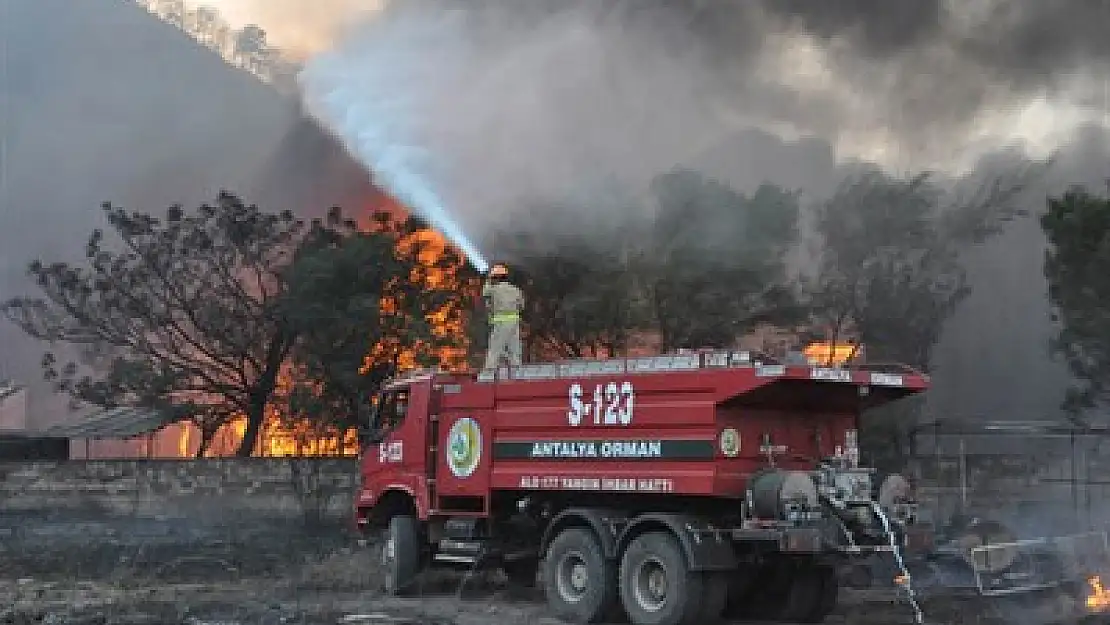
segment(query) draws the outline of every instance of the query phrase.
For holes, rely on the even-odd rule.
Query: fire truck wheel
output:
[[[728,594],[730,581],[729,574],[715,572],[705,574],[701,613],[700,618],[696,621],[700,624],[711,625],[719,622],[723,617],[728,599]]]
[[[743,617],[758,620],[784,620],[783,613],[789,604],[790,594],[793,587],[793,568],[786,562],[776,561],[753,568],[755,575],[739,607]]]
[[[421,555],[418,520],[410,516],[397,515],[391,518],[381,549],[381,563],[384,576],[384,590],[389,595],[398,596],[406,593],[412,588],[421,569]]]
[[[822,587],[820,600],[814,611],[809,614],[802,622],[811,623],[820,623],[824,621],[825,617],[832,613],[836,607],[839,597],[839,579],[835,570],[831,567],[823,567],[819,569],[821,578]]]
[[[619,608],[615,565],[603,558],[601,545],[590,530],[579,528],[569,528],[562,531],[551,541],[543,562],[543,585],[548,604],[555,616],[572,623],[582,624],[608,622],[614,620]]]
[[[526,588],[532,588],[536,585],[536,581],[538,569],[538,563],[532,558],[527,559],[502,562],[502,569],[509,582],[519,587]]]
[[[634,625],[694,625],[699,623],[703,593],[703,577],[690,571],[680,545],[672,534],[661,532],[650,532],[637,537],[629,544],[622,557],[620,569],[620,594],[623,605]]]
[[[825,593],[827,587],[825,569],[812,566],[796,567],[790,581],[785,603],[779,616],[782,620],[809,623],[821,623],[828,613],[824,608],[827,600]],[[833,601],[835,606],[835,597]]]
[[[729,619],[749,616],[751,602],[750,597],[758,579],[759,567],[750,565],[741,565],[741,567],[727,575],[726,602],[724,612],[724,616]]]

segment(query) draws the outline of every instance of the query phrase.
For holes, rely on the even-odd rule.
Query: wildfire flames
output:
[[[1096,575],[1088,578],[1089,593],[1086,599],[1086,605],[1089,610],[1095,612],[1103,612],[1110,608],[1110,592],[1105,589],[1100,577]]]
[[[287,370],[281,375],[275,395],[263,422],[255,455],[266,457],[301,456],[349,456],[358,454],[357,432],[353,431],[322,431],[311,422],[293,422],[283,409],[295,376]],[[419,266],[408,279],[431,288],[466,288],[454,271],[437,266],[449,244],[443,236],[432,230],[420,230],[399,241],[398,251],[409,254],[417,244],[423,246],[417,255]],[[465,340],[460,347],[436,348],[433,353],[441,368],[456,371],[466,368],[465,321],[464,302],[460,299],[428,316],[434,332],[438,337],[455,336]],[[179,424],[163,432],[169,437],[145,443],[148,455],[194,457],[200,444],[200,432],[190,424]],[[365,356],[364,369],[384,359],[397,361],[402,372],[418,365],[417,353],[430,347],[424,344],[405,349],[394,341],[382,341]],[[859,354],[860,345],[827,341],[808,344],[804,350],[805,356],[815,363],[834,366],[841,365]],[[232,420],[217,432],[205,455],[220,456],[234,453],[247,429],[246,416]],[[387,196],[374,199],[366,214],[383,209],[395,215],[405,214],[404,208]],[[1110,594],[1103,591],[1099,578],[1092,578],[1091,585],[1097,590],[1087,602],[1110,608]],[[387,311],[394,303],[383,297],[382,308]]]
[[[803,351],[803,355],[814,365],[831,366],[840,366],[858,355],[861,346],[851,343],[831,342],[824,341],[807,344]]]
[[[272,457],[293,456],[349,456],[358,454],[357,432],[353,431],[322,431],[310,422],[293,423],[284,412],[282,399],[287,396],[293,385],[293,374],[287,371],[279,379],[274,400],[268,408],[255,452],[256,456]],[[432,287],[462,287],[457,276],[437,265],[447,248],[447,241],[438,233],[431,230],[421,230],[401,240],[398,251],[409,253],[418,245],[424,246],[417,255],[420,265],[409,278],[415,283]],[[466,340],[464,311],[462,302],[454,302],[430,315],[429,320],[436,335],[442,337],[453,335]],[[417,364],[417,351],[429,346],[418,345],[410,349],[383,340],[365,358],[364,369],[383,359],[396,359],[402,371],[415,368]],[[231,453],[246,434],[247,418],[241,417],[227,424],[216,436],[206,455],[217,456]],[[436,349],[434,353],[440,367],[452,370],[464,369],[467,352],[465,343],[460,347]],[[196,453],[200,436],[194,427],[182,426],[175,446],[178,457],[190,457]],[[394,214],[402,213],[397,204],[385,200],[385,208]],[[387,311],[393,303],[383,297],[382,308]]]

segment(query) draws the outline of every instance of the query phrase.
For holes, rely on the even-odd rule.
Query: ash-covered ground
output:
[[[184,625],[389,623],[395,625],[558,625],[546,615],[540,591],[509,586],[498,573],[437,572],[426,577],[419,597],[398,600],[380,595],[372,546],[345,527],[268,523],[261,519],[244,519],[238,524],[172,517],[112,519],[53,517],[48,514],[0,514],[0,624],[102,625],[115,624]],[[909,608],[887,596],[877,597],[848,592],[843,598],[841,611],[828,622],[893,625],[913,622]],[[976,623],[975,615],[935,603],[926,606],[928,623]]]

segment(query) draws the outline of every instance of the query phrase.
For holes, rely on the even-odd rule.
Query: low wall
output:
[[[358,484],[355,459],[208,459],[204,460],[110,460],[0,463],[0,578],[103,579],[132,575],[184,575],[183,579],[208,579],[208,575],[277,575],[316,553],[351,544],[351,504]]]
[[[216,522],[256,522],[270,520],[296,520],[308,517],[336,518],[348,515],[357,484],[357,465],[354,459],[250,459],[166,460],[136,460],[0,463],[0,515],[34,514],[39,517],[82,516],[128,516],[209,520]]]

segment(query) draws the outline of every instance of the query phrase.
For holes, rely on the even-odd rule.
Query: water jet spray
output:
[[[369,67],[353,67],[336,56],[325,54],[316,58],[298,77],[305,108],[310,115],[318,120],[340,140],[348,152],[371,172],[377,184],[426,221],[456,247],[479,272],[487,272],[489,263],[452,214],[440,193],[433,174],[436,170],[427,150],[420,147],[412,120],[416,107],[410,99],[395,93],[387,93],[373,87],[387,84],[398,70],[395,64],[384,58]]]

